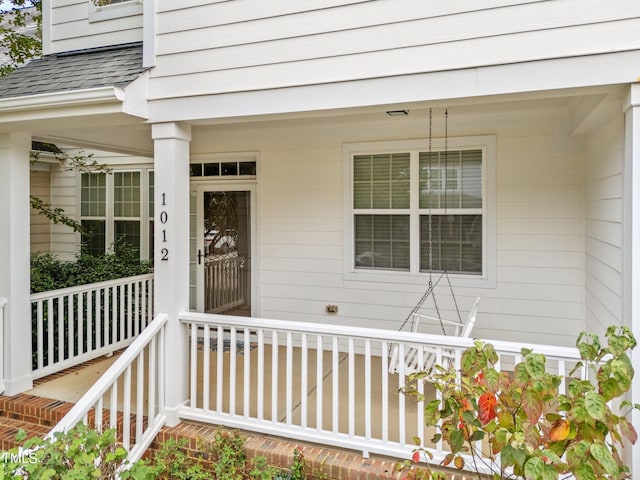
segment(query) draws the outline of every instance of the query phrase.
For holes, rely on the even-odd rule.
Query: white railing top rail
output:
[[[137,357],[164,325],[168,319],[168,314],[159,314],[142,332],[134,341],[116,360],[106,371],[102,376],[72,408],[49,433],[47,437],[52,439],[54,432],[66,431],[74,426],[83,419],[84,415],[88,412],[127,368]]]
[[[153,272],[145,274],[100,282],[86,284],[54,290],[44,292],[36,293],[30,295],[31,302],[41,300],[63,296],[80,292],[121,285],[144,280],[153,279]]]
[[[184,312],[178,315],[179,319],[184,322],[193,322],[202,324],[221,325],[262,329],[296,333],[304,333],[318,335],[334,335],[347,337],[385,341],[389,343],[399,342],[409,345],[432,345],[448,348],[466,349],[474,344],[474,338],[464,338],[431,334],[339,325],[334,325],[259,318],[223,315],[215,315],[192,312]],[[549,358],[580,361],[581,357],[578,348],[526,343],[526,347]],[[496,351],[515,355],[520,354],[523,343],[484,339],[479,339],[493,345]]]

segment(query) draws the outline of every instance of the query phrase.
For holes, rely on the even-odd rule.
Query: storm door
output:
[[[252,295],[251,268],[252,223],[251,218],[252,193],[248,190],[211,190],[199,189],[197,196],[197,229],[195,258],[197,277],[197,310],[207,313],[230,314],[251,316],[251,299]]]

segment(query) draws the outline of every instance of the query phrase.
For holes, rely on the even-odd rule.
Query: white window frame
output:
[[[89,22],[97,22],[143,14],[143,0],[129,0],[108,5],[98,6],[91,0],[89,0]]]
[[[79,221],[86,220],[105,220],[105,253],[107,253],[115,240],[115,222],[120,220],[125,221],[138,221],[140,224],[140,243],[139,247],[140,259],[145,260],[152,260],[149,255],[149,237],[151,233],[149,229],[149,173],[155,169],[151,167],[138,167],[112,168],[111,173],[105,173],[106,178],[105,207],[105,217],[86,217],[82,216],[81,211],[82,198],[81,197],[81,182],[82,174],[78,175],[77,194],[79,209]],[[115,200],[115,173],[126,173],[129,172],[136,172],[140,173],[140,217],[115,217]],[[83,236],[79,234],[79,242]]]
[[[419,202],[418,153],[429,151],[429,140],[402,140],[375,142],[351,143],[343,145],[343,228],[344,235],[343,250],[343,272],[345,280],[373,282],[419,284],[425,284],[430,273],[420,271],[420,213]],[[411,184],[410,209],[386,209],[378,211],[371,209],[370,213],[393,214],[410,214],[410,271],[383,270],[355,268],[355,242],[353,196],[353,157],[358,155],[410,152]],[[448,274],[454,285],[464,287],[496,288],[496,208],[495,204],[496,182],[496,137],[492,135],[460,137],[432,139],[431,151],[445,151],[445,145],[448,151],[478,149],[483,150],[482,177],[483,205],[482,210],[483,227],[482,240],[482,271],[481,275],[463,274]]]

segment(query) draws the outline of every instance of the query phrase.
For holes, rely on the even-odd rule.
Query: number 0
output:
[[[168,215],[166,211],[162,211],[160,214],[160,222],[163,224],[167,223],[168,219]]]

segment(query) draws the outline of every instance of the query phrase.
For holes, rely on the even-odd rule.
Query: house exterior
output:
[[[168,372],[177,387],[167,393],[168,413],[186,398],[186,381],[179,380],[188,360],[180,323],[170,320],[185,310],[213,312],[234,301],[256,317],[397,330],[437,273],[446,267],[455,296],[443,282],[436,287],[437,308],[444,317],[468,310],[477,296],[482,298],[473,337],[570,347],[581,330],[603,333],[608,325],[627,325],[640,338],[639,316],[640,169],[640,5],[634,1],[555,0],[550,2],[514,0],[427,2],[420,0],[213,1],[130,0],[99,7],[87,0],[43,0],[44,61],[33,63],[0,81],[0,246],[0,295],[8,299],[5,321],[5,382],[9,393],[24,390],[30,383],[22,342],[31,332],[16,319],[28,317],[28,243],[35,244],[28,225],[29,149],[33,139],[100,153],[114,167],[114,175],[102,178],[57,171],[49,173],[50,199],[80,220],[101,226],[104,238],[94,247],[100,250],[121,232],[137,240],[142,256],[154,255],[156,313],[168,314],[167,336],[173,340]],[[235,268],[242,273],[243,296],[228,300],[209,300],[202,258],[224,233],[208,224],[207,205],[230,201],[241,218],[234,227]],[[54,227],[45,243],[69,257],[80,239],[70,231]],[[635,476],[640,476],[640,456],[630,459]],[[640,402],[640,384],[636,380],[631,400]]]

